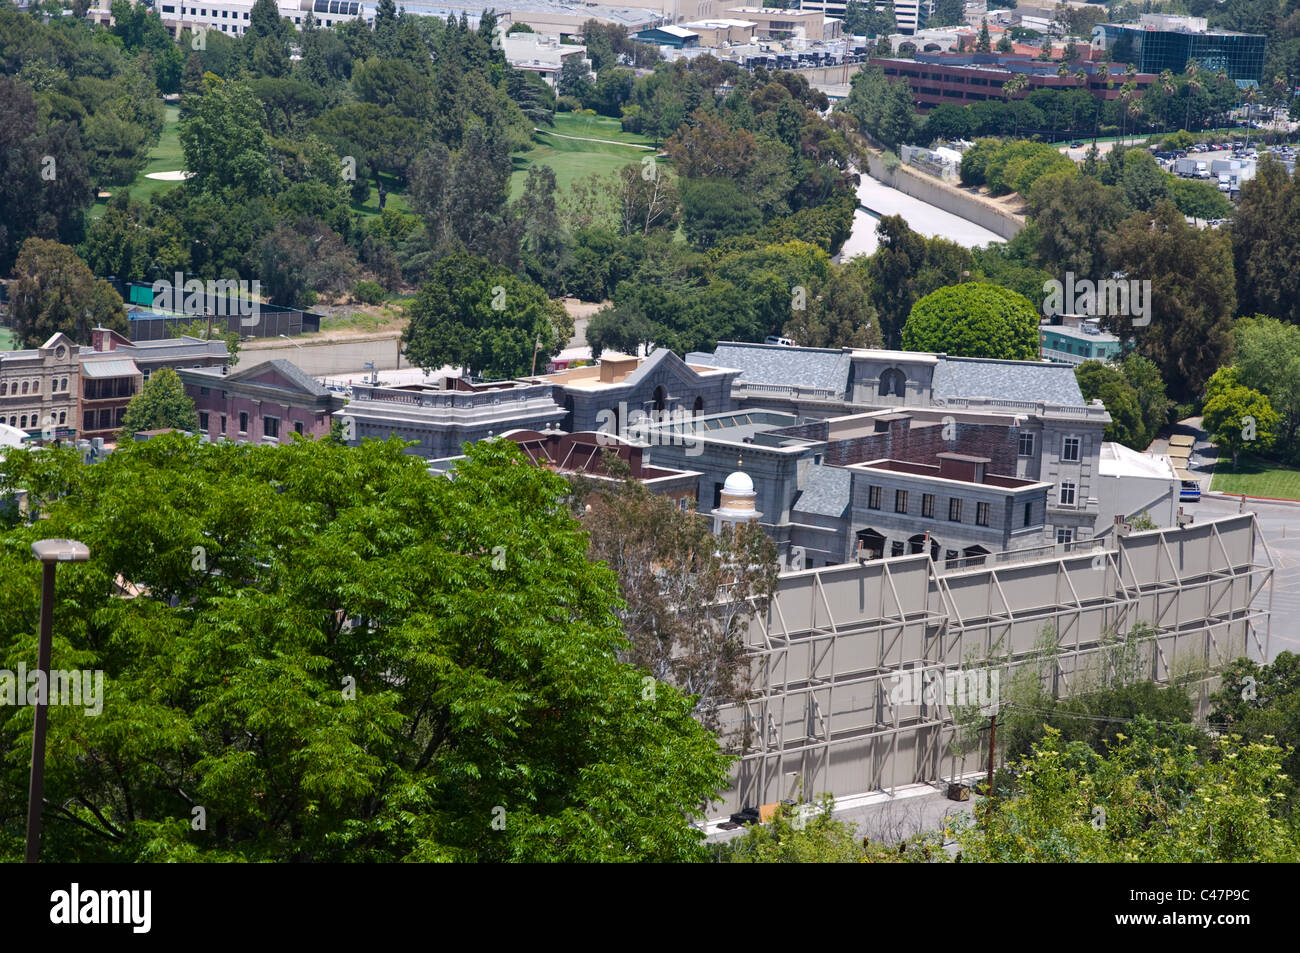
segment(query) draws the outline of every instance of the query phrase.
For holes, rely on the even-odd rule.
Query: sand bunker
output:
[[[166,181],[180,181],[191,177],[193,173],[182,171],[167,171],[146,174],[145,178]]]

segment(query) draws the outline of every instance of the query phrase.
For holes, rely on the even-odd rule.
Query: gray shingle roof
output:
[[[955,357],[941,357],[932,378],[934,399],[961,398],[988,398],[1082,406],[1086,404],[1077,383],[1073,367],[1065,364],[1025,361],[1008,361]]]
[[[695,353],[687,355],[687,362],[742,370],[738,381],[759,384],[779,384],[791,386],[829,388],[842,397],[846,391],[852,354],[844,350],[720,342],[713,354]]]
[[[850,502],[851,486],[851,473],[844,468],[822,465],[809,468],[804,488],[793,507],[792,512],[833,517],[844,516]]]

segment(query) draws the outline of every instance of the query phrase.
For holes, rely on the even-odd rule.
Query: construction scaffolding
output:
[[[925,553],[783,574],[767,614],[751,618],[747,635],[753,659],[753,694],[745,703],[722,709],[723,737],[745,738],[731,790],[713,812],[726,813],[795,796],[850,795],[969,775],[982,767],[982,752],[962,744],[950,699],[898,692],[918,669],[949,680],[967,677],[972,669],[998,672],[1004,688],[1025,666],[1037,666],[1044,685],[1057,697],[1071,694],[1085,677],[1108,666],[1110,655],[1131,636],[1143,673],[1159,684],[1185,678],[1203,716],[1217,671],[1237,657],[1267,660],[1274,563],[1252,513],[1210,522],[1115,537],[1111,548],[1053,555],[1030,561],[944,572]]]

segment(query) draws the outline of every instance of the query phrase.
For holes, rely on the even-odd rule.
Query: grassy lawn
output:
[[[655,155],[648,137],[621,132],[619,120],[604,117],[557,113],[555,129],[534,133],[533,148],[513,157],[514,170],[510,183],[510,199],[515,200],[522,192],[528,169],[537,164],[548,165],[555,173],[558,191],[562,194],[567,193],[574,183],[594,173],[604,176],[611,175],[627,165],[639,163],[647,156]],[[582,139],[604,139],[612,142],[590,142]]]
[[[610,140],[623,143],[653,147],[653,141],[644,135],[622,131],[620,120],[608,117],[565,112],[555,114],[553,129],[549,130],[561,135]]]
[[[6,327],[0,327],[0,351],[9,351],[17,348],[16,340],[11,329]]]
[[[180,181],[167,181],[147,178],[147,173],[179,171],[184,169],[183,155],[178,135],[179,111],[178,106],[168,105],[165,109],[165,124],[159,141],[150,154],[149,162],[129,187],[132,199],[147,205],[154,194],[165,192],[179,185]],[[97,199],[90,212],[92,219],[102,215],[107,199]]]
[[[1300,470],[1288,468],[1257,458],[1244,456],[1240,457],[1237,473],[1232,472],[1230,455],[1220,460],[1212,480],[1211,491],[1234,495],[1245,494],[1250,497],[1300,500]]]

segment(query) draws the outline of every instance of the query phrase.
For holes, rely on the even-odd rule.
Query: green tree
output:
[[[971,282],[940,288],[915,303],[902,330],[902,345],[905,350],[937,352],[958,356],[1023,360],[1035,360],[1038,355],[1038,316],[1030,302],[1014,291],[982,282]]]
[[[1278,744],[1286,753],[1282,764],[1287,777],[1287,801],[1283,812],[1294,819],[1297,806],[1300,802],[1300,655],[1284,650],[1269,664],[1260,664],[1244,658],[1237,660],[1223,673],[1219,690],[1210,697],[1214,707],[1210,715],[1212,723],[1225,725],[1249,742]]]
[[[1266,451],[1275,441],[1279,417],[1272,407],[1267,396],[1245,386],[1237,385],[1225,388],[1206,401],[1203,412],[1204,426],[1216,448],[1231,453],[1234,473],[1237,469],[1239,454],[1244,451],[1259,453]]]
[[[1293,177],[1287,175],[1285,167],[1270,154],[1259,158],[1256,176],[1243,184],[1233,217],[1232,238],[1238,294],[1241,310],[1247,314],[1261,313],[1294,323],[1300,323],[1300,272],[1293,260],[1295,244],[1292,236],[1300,233],[1300,188]]]
[[[265,195],[271,190],[272,178],[262,107],[247,86],[237,83],[214,82],[179,126],[179,136],[185,157],[186,168],[192,175],[186,186],[218,195],[240,188],[249,195]]]
[[[1234,365],[1240,384],[1265,394],[1274,410],[1279,414],[1278,444],[1288,458],[1294,460],[1300,453],[1296,438],[1300,435],[1300,327],[1262,314],[1250,319],[1243,319],[1237,324]]]
[[[92,561],[61,571],[55,658],[61,666],[104,671],[103,710],[97,717],[64,705],[51,710],[42,854],[48,861],[687,861],[707,859],[701,833],[690,825],[726,783],[726,760],[715,741],[689,714],[691,702],[667,684],[645,693],[646,673],[622,663],[616,576],[587,557],[587,536],[567,511],[568,482],[529,461],[510,441],[486,441],[470,447],[453,480],[431,474],[396,441],[343,448],[320,440],[253,448],[169,435],[121,448],[100,465],[82,466],[74,450],[7,454],[4,489],[29,488],[42,520],[10,527],[1,576],[8,608],[0,625],[0,655],[35,666],[39,581],[27,544],[51,534],[83,540]],[[27,759],[7,758],[0,798],[0,858],[20,857]],[[24,707],[0,706],[0,742],[7,753],[30,749],[31,720]],[[206,830],[191,829],[198,805],[206,810]],[[121,599],[119,579],[139,594]]]
[[[10,293],[13,330],[22,347],[35,349],[57,332],[65,333],[79,344],[91,344],[91,328],[101,326],[125,333],[128,327],[125,309],[121,298],[108,282],[96,278],[72,248],[55,242],[31,237],[23,244],[14,267]]]
[[[1127,213],[1120,189],[1105,185],[1091,176],[1062,172],[1047,175],[1040,179],[1028,195],[1029,208],[1038,238],[1037,250],[1045,268],[1063,281],[1067,270],[1081,277],[1108,276],[1106,243],[1110,235]]]
[[[1236,306],[1230,240],[1227,234],[1215,229],[1199,229],[1188,225],[1183,215],[1170,202],[1160,201],[1152,213],[1136,213],[1118,226],[1105,245],[1110,269],[1123,273],[1129,281],[1150,281],[1146,323],[1138,325],[1130,315],[1109,315],[1102,322],[1121,337],[1135,336],[1138,352],[1158,364],[1171,394],[1183,401],[1197,397],[1231,344],[1231,320]]]
[[[758,525],[743,525],[715,537],[707,517],[679,509],[673,500],[652,494],[639,482],[626,481],[616,489],[574,495],[582,521],[590,536],[590,557],[616,572],[626,609],[618,613],[629,643],[619,657],[694,699],[693,715],[716,732],[718,711],[721,705],[743,702],[749,696],[750,660],[744,639],[751,606],[764,613],[777,584],[776,545]],[[637,420],[620,421],[635,436]],[[738,746],[742,739],[723,739]]]
[[[409,323],[403,334],[404,353],[413,364],[432,370],[448,365],[466,368],[471,375],[491,379],[509,379],[534,373],[534,361],[544,362],[566,345],[573,332],[573,321],[559,304],[550,301],[540,287],[482,259],[456,253],[440,260],[407,308]]]
[[[1084,400],[1101,399],[1112,419],[1105,429],[1104,439],[1119,443],[1142,452],[1150,444],[1150,436],[1145,428],[1136,393],[1119,369],[1097,361],[1085,361],[1074,370]]]
[[[686,183],[682,195],[683,230],[688,240],[699,249],[708,249],[727,237],[741,235],[756,230],[761,223],[761,213],[750,196],[730,179],[709,179]]]
[[[136,432],[169,428],[174,428],[193,434],[199,431],[199,418],[193,401],[185,392],[183,383],[174,370],[168,367],[162,367],[155,371],[139,393],[129,402],[117,438],[119,442],[129,440]]]
[[[979,823],[965,823],[957,835],[965,860],[980,862],[1291,862],[1300,859],[1300,832],[1277,816],[1274,804],[1285,795],[1286,780],[1281,771],[1282,751],[1271,743],[1246,743],[1238,737],[1218,739],[1215,757],[1200,757],[1194,747],[1160,745],[1151,722],[1139,718],[1104,757],[1081,743],[1065,744],[1054,728],[1019,766],[1014,796],[996,799]]]
[[[1128,352],[1118,365],[1127,384],[1132,388],[1137,401],[1147,442],[1156,437],[1161,429],[1168,424],[1173,402],[1167,397],[1165,385],[1157,365],[1152,361],[1134,352]]]
[[[981,53],[988,53],[992,51],[990,34],[986,20],[981,20],[981,25],[975,46],[975,51]]]

